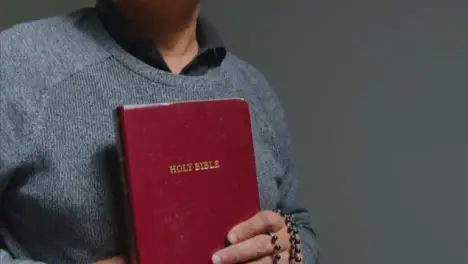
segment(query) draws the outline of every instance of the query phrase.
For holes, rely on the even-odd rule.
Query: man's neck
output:
[[[173,72],[177,74],[198,54],[198,46],[196,33],[197,27],[197,20],[200,8],[199,4],[187,10],[182,16],[158,16],[141,9],[144,6],[131,4],[134,1],[117,1],[117,8],[131,26],[137,30],[139,35],[152,39],[157,45],[166,62]],[[178,19],[173,18],[178,17]]]

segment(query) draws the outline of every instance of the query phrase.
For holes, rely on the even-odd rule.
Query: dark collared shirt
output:
[[[171,72],[155,42],[151,40],[140,37],[127,25],[112,2],[108,0],[98,0],[97,7],[100,17],[104,26],[112,38],[125,50],[142,61],[158,69]],[[222,62],[226,54],[226,50],[220,37],[212,25],[211,25],[204,19],[200,17],[197,22],[197,39],[199,47],[198,55],[188,64],[184,67],[180,73],[182,75],[198,76],[203,75],[210,69],[219,66]]]

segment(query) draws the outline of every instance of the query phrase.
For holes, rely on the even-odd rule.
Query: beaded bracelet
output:
[[[290,235],[290,244],[291,242],[290,256],[289,260],[292,262],[300,263],[302,260],[300,256],[301,250],[300,245],[301,241],[300,239],[297,225],[290,215],[285,213],[278,209],[272,210],[284,217],[287,228]],[[271,240],[274,246],[275,251],[279,251],[282,247],[277,243],[278,237],[272,233],[267,234],[271,236]],[[274,259],[278,262],[281,258],[280,254],[275,254]]]

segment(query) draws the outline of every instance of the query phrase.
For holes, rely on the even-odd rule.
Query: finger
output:
[[[275,235],[275,240],[269,235],[262,234],[230,246],[219,251],[213,256],[213,263],[218,264],[223,263],[221,264],[241,263],[261,258],[278,254],[284,251],[288,251],[290,248],[289,236],[286,229],[281,229],[283,230]]]
[[[290,236],[288,232],[286,226],[277,233],[272,233],[268,235],[270,243],[274,244],[274,249],[275,249],[273,253],[277,254],[276,253],[290,250],[291,248]]]
[[[288,264],[290,263],[289,256],[290,258],[290,254],[288,251],[284,251],[279,254],[279,258],[275,256],[277,255],[266,256],[261,258],[253,261],[248,262],[245,264]]]
[[[270,236],[266,235],[259,235],[252,238],[230,246],[217,252],[213,258],[213,264],[227,264],[242,263],[251,260],[260,258],[267,255],[273,254],[275,251],[275,246],[272,242]]]
[[[125,264],[125,262],[124,258],[119,257],[116,257],[112,258],[96,262],[93,264]]]
[[[278,214],[274,212],[270,211],[263,211],[258,213],[253,217],[248,220],[243,222],[236,226],[230,231],[228,235],[228,239],[230,243],[237,243],[267,232],[278,232],[284,225],[284,219]]]

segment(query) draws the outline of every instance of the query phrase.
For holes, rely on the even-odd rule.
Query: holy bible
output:
[[[116,110],[117,139],[121,160],[124,191],[127,203],[128,221],[132,255],[129,260],[133,263],[146,264],[176,263],[181,264],[208,264],[214,252],[226,246],[226,237],[229,230],[237,224],[251,217],[260,210],[259,198],[251,124],[248,104],[242,99],[224,99],[220,100],[194,101],[164,104],[119,106]]]

